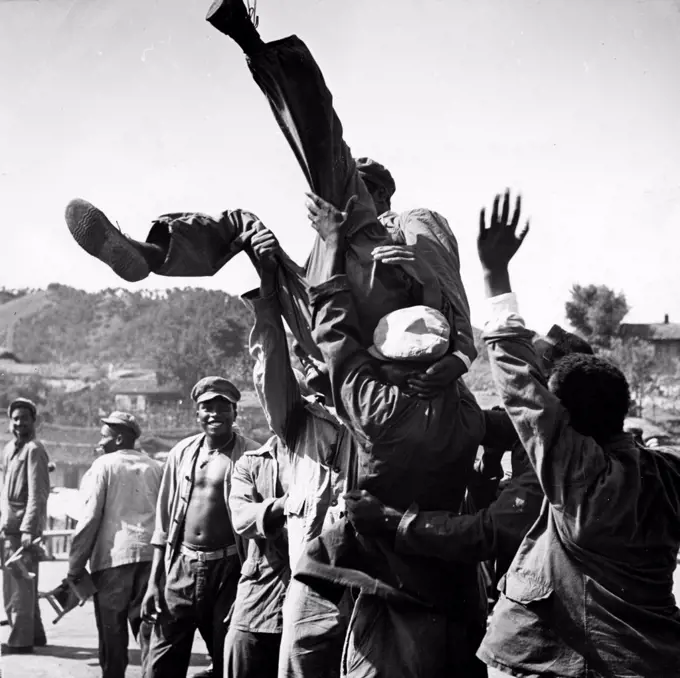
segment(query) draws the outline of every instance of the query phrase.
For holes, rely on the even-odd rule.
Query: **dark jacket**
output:
[[[387,504],[403,509],[415,502],[426,509],[459,510],[478,446],[484,434],[484,416],[469,391],[459,382],[436,398],[428,401],[411,396],[396,386],[381,380],[374,360],[362,346],[355,304],[345,275],[338,275],[311,291],[314,335],[329,370],[334,400],[339,415],[349,426],[358,442],[358,487],[368,491]],[[366,539],[359,536],[343,521],[310,545],[298,568],[299,578],[323,578],[384,596],[404,595],[453,614],[465,615],[479,603],[476,569],[473,565],[459,564],[453,565],[420,556],[404,556],[396,553],[392,539]]]
[[[518,676],[561,676],[573,678],[590,676],[645,677],[680,676],[680,614],[671,590],[680,540],[680,459],[667,453],[639,448],[630,434],[618,434],[602,445],[572,429],[568,413],[541,378],[531,338],[517,312],[513,294],[495,300],[496,306],[509,305],[485,331],[494,377],[503,402],[534,467],[547,499],[499,588],[502,593],[478,656],[490,665]]]

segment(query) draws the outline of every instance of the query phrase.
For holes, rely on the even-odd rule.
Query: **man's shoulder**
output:
[[[26,453],[37,454],[46,459],[48,459],[47,451],[43,443],[37,438],[34,438],[25,444],[25,449]]]
[[[257,450],[262,447],[262,443],[260,443],[246,436],[239,432],[235,432],[236,441],[240,446],[243,451],[250,451]]]
[[[168,458],[173,457],[177,457],[181,458],[186,452],[196,444],[198,444],[205,434],[202,433],[198,433],[181,440],[172,448],[168,454]]]
[[[263,444],[259,444],[254,448],[250,447],[244,451],[240,457],[234,464],[243,469],[251,470],[258,467],[272,462],[276,456],[279,444],[279,440],[277,436],[273,435]]]

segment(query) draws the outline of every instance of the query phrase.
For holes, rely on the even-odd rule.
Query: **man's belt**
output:
[[[236,545],[231,545],[222,549],[212,550],[200,550],[186,544],[182,544],[180,547],[180,553],[185,556],[193,560],[202,561],[211,561],[236,556],[238,553]]]

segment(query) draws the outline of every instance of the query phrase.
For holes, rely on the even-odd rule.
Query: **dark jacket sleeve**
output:
[[[396,386],[381,380],[374,366],[375,361],[361,344],[358,320],[354,301],[345,275],[337,275],[311,290],[310,298],[312,305],[314,338],[328,367],[334,401],[338,413],[364,441],[387,443],[391,441],[421,441],[430,433],[428,429],[441,423],[437,417],[427,416],[430,402],[406,395]]]

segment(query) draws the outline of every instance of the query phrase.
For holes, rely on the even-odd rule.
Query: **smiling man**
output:
[[[246,450],[260,448],[259,444],[233,430],[240,392],[229,380],[212,375],[201,380],[192,388],[191,396],[197,407],[197,420],[203,432],[179,442],[169,454],[164,471],[157,507],[156,528],[152,541],[155,550],[148,590],[142,608],[144,618],[154,622],[146,678],[170,678],[187,676],[194,634],[198,628],[213,660],[214,669],[203,674],[222,676],[223,648],[227,628],[225,620],[235,599],[244,547],[234,534],[228,504],[233,466]]]
[[[4,573],[3,584],[6,615],[12,626],[12,630],[6,644],[2,644],[2,654],[32,653],[34,646],[46,646],[45,631],[41,620],[37,594],[38,580],[39,554],[33,544],[34,540],[41,536],[46,524],[47,502],[50,490],[48,459],[44,446],[35,438],[37,410],[36,405],[28,399],[18,398],[10,403],[8,410],[11,432],[15,438],[4,447],[1,472],[4,479],[2,494],[0,530],[4,537],[5,559],[9,558],[19,549],[23,547],[23,563],[34,578],[27,579],[17,575]]]

